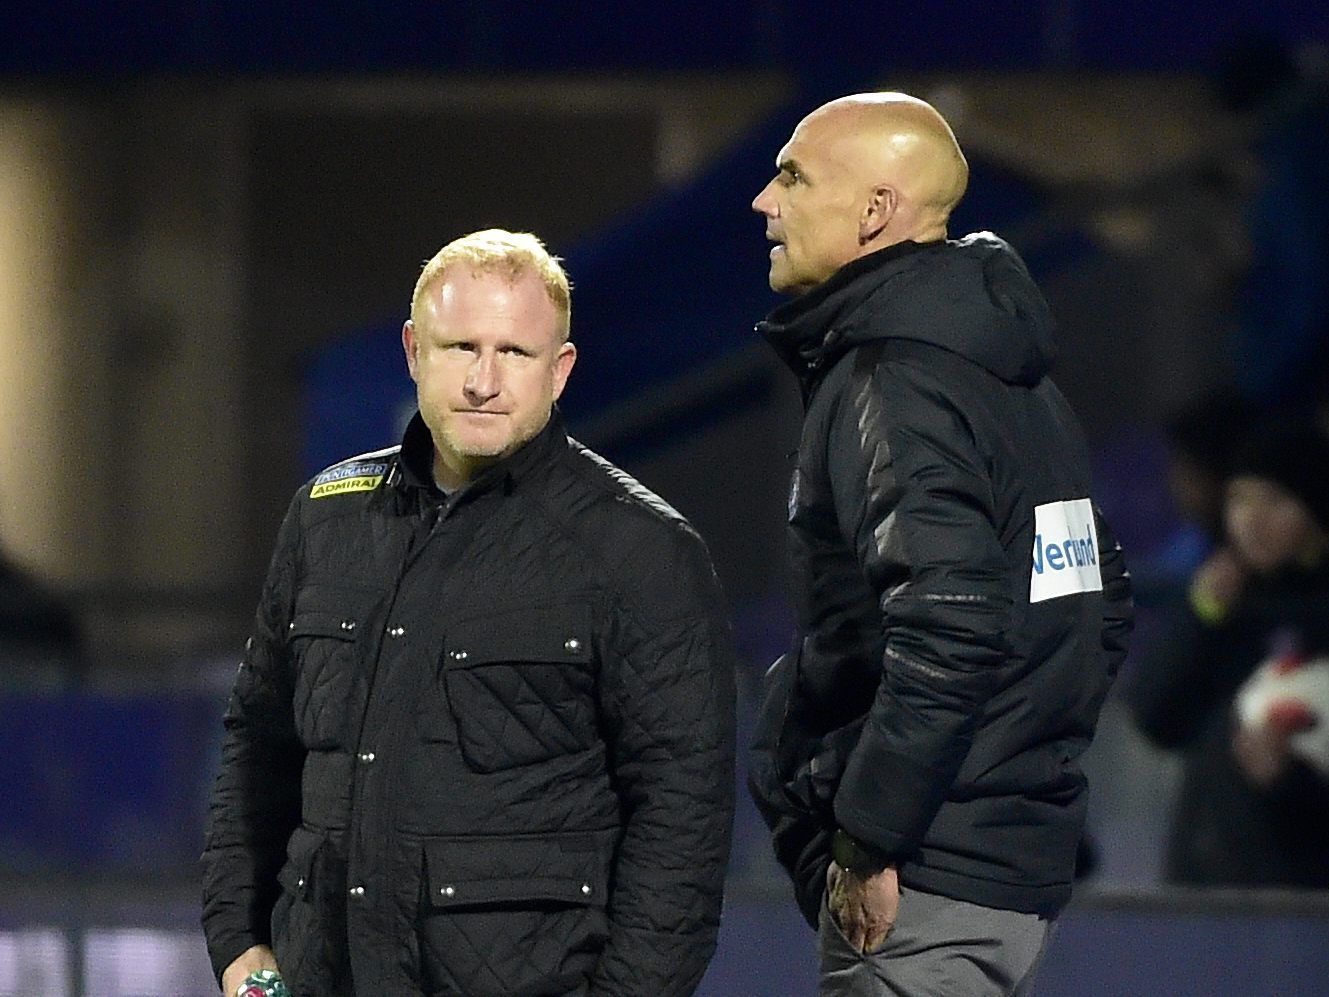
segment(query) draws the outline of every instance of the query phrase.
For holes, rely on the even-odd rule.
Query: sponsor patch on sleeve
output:
[[[1098,544],[1091,500],[1085,498],[1044,504],[1035,507],[1035,518],[1030,595],[1030,603],[1103,589],[1098,558]]]
[[[311,500],[355,492],[374,490],[382,481],[387,469],[387,464],[380,462],[369,463],[358,462],[336,466],[321,473],[314,479],[310,493]]]

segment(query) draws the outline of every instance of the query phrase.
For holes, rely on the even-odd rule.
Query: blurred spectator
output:
[[[81,659],[81,640],[73,612],[63,599],[33,576],[11,561],[0,550],[0,656],[6,664],[6,671],[12,671],[15,664],[32,664],[35,668],[58,663],[73,668]]]
[[[1237,322],[1234,334],[1234,357],[1237,388],[1261,410],[1310,417],[1324,402],[1329,364],[1329,163],[1329,88],[1319,75],[1305,71],[1290,46],[1271,36],[1249,35],[1231,46],[1220,60],[1215,81],[1218,96],[1248,140],[1250,179],[1245,210],[1249,263],[1237,292]]]
[[[1168,850],[1166,877],[1187,884],[1329,887],[1329,781],[1290,749],[1292,734],[1317,722],[1313,703],[1303,703],[1294,723],[1267,716],[1248,726],[1237,726],[1233,708],[1244,683],[1267,661],[1295,664],[1309,657],[1329,653],[1329,440],[1306,424],[1276,424],[1256,429],[1238,445],[1224,493],[1225,541],[1196,572],[1185,608],[1174,632],[1143,663],[1130,692],[1137,719],[1146,734],[1162,746],[1184,751],[1184,778]]]
[[[1223,497],[1230,466],[1233,442],[1250,426],[1253,414],[1243,398],[1232,390],[1218,390],[1201,396],[1175,413],[1165,426],[1167,449],[1167,485],[1179,522],[1152,556],[1133,568],[1138,590],[1155,593],[1154,602],[1169,602],[1183,597],[1194,573],[1207,560],[1223,535]]]

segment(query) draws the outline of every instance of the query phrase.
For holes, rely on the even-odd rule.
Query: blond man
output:
[[[568,280],[559,263],[532,235],[490,229],[457,239],[425,264],[401,336],[419,407],[399,446],[342,461],[300,489],[286,517],[231,703],[205,850],[204,924],[215,969],[227,995],[257,974],[277,972],[294,995],[691,994],[714,949],[732,818],[733,676],[721,595],[705,546],[682,517],[641,485],[568,437],[555,406],[574,367]]]

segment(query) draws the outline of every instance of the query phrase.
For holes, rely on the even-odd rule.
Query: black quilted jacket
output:
[[[1076,420],[1050,379],[1052,323],[1045,303],[1010,246],[988,233],[953,242],[902,244],[850,263],[823,285],[777,310],[761,329],[802,380],[807,405],[790,513],[793,559],[801,581],[800,640],[770,673],[754,756],[752,786],[804,911],[814,925],[828,861],[828,839],[837,825],[899,865],[900,881],[911,887],[991,907],[1053,915],[1068,900],[1085,808],[1085,782],[1077,761],[1092,737],[1100,705],[1124,656],[1131,618],[1129,585],[1119,549],[1092,503],[1088,458]]]
[[[681,995],[693,992],[715,947],[733,811],[733,671],[722,597],[703,542],[678,514],[627,476],[566,437],[557,413],[547,428],[517,453],[447,500],[427,485],[433,444],[417,415],[401,447],[353,459],[325,471],[299,491],[286,517],[225,720],[226,733],[204,850],[204,928],[217,973],[250,945],[271,942],[288,983],[296,995]]]

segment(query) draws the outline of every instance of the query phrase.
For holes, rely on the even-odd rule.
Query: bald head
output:
[[[907,207],[918,209],[921,225],[942,228],[936,237],[944,237],[946,220],[966,190],[969,168],[949,125],[929,103],[902,93],[871,93],[843,97],[822,106],[808,116],[799,127],[808,127],[839,152],[844,168],[866,187],[893,186]]]
[[[753,208],[767,217],[767,236],[778,244],[772,252],[771,283],[776,290],[801,292],[820,283],[849,261],[903,241],[933,241],[946,237],[948,217],[967,187],[968,166],[949,126],[936,110],[922,100],[900,93],[871,93],[842,97],[818,108],[801,121],[777,158],[777,175],[753,202]]]

